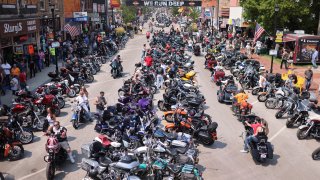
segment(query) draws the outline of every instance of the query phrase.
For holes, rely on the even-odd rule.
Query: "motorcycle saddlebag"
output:
[[[188,173],[181,173],[181,180],[196,180],[197,179],[194,174]]]
[[[176,158],[176,164],[182,165],[187,164],[193,164],[193,163],[192,159],[188,156],[183,154],[178,154]]]
[[[85,144],[81,146],[81,151],[83,156],[84,155],[86,158],[90,158],[91,156],[90,148],[91,144]]]
[[[209,124],[207,128],[209,132],[212,132],[216,130],[218,126],[218,123],[214,122],[210,123],[212,124]]]
[[[97,171],[99,166],[99,163],[96,161],[90,159],[84,158],[83,157],[81,164],[81,168],[86,171],[89,172],[93,172],[95,169],[97,173]]]

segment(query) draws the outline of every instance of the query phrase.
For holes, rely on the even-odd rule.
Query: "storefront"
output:
[[[17,57],[21,57],[23,55],[28,55],[34,52],[37,48],[37,40],[39,35],[40,23],[39,19],[24,19],[22,20],[8,20],[0,22],[0,36],[1,42],[0,47],[1,51],[1,55],[5,61],[8,61],[9,63],[13,63],[13,58]]]
[[[286,34],[283,36],[283,40],[284,46],[285,48],[293,51],[293,60],[295,64],[301,63],[306,64],[311,64],[312,56],[313,53],[315,49],[319,52],[320,50],[320,36],[311,35],[303,34]],[[320,57],[319,55],[317,62],[318,63],[320,63]]]

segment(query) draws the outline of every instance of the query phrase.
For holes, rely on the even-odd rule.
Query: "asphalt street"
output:
[[[199,166],[203,173],[204,179],[208,179],[229,180],[234,179],[243,180],[260,179],[277,180],[281,179],[302,180],[315,180],[320,178],[319,162],[311,160],[311,152],[318,147],[319,143],[314,140],[307,140],[299,141],[296,136],[297,129],[287,129],[285,126],[286,119],[274,119],[275,110],[267,110],[263,103],[257,102],[256,96],[250,96],[249,102],[253,103],[253,112],[259,116],[265,118],[269,123],[269,139],[274,146],[274,159],[265,164],[256,164],[252,159],[251,155],[240,153],[240,151],[243,147],[243,140],[240,136],[244,129],[243,126],[233,115],[229,105],[220,104],[217,100],[217,86],[210,82],[210,72],[204,69],[204,56],[194,57],[196,75],[200,89],[206,98],[207,106],[206,113],[211,115],[213,120],[219,123],[218,132],[218,140],[210,147],[199,146],[200,151],[200,157]],[[130,39],[125,49],[119,52],[123,61],[125,76],[115,80],[111,77],[109,64],[103,65],[102,70],[95,77],[94,83],[88,85],[89,97],[92,111],[94,110],[93,99],[98,95],[100,91],[105,91],[108,104],[114,104],[118,98],[117,91],[122,85],[124,80],[130,77],[134,70],[134,64],[140,60],[142,47],[147,41],[144,35],[136,35],[134,39]],[[45,174],[46,163],[42,159],[46,155],[45,146],[46,137],[41,132],[37,132],[35,140],[32,144],[25,145],[25,158],[16,162],[0,161],[0,171],[7,173],[7,179],[28,180],[41,180],[46,179]],[[56,179],[76,180],[81,179],[85,176],[85,172],[80,168],[81,157],[81,145],[92,141],[97,134],[93,129],[94,123],[82,125],[77,131],[70,125],[71,114],[72,99],[68,99],[66,107],[62,110],[61,117],[57,117],[63,126],[67,127],[69,143],[75,156],[76,164],[72,164],[68,161],[56,174]],[[162,91],[155,96],[155,104],[162,95]],[[161,115],[160,111],[157,115]]]

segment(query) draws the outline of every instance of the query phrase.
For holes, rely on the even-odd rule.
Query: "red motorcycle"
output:
[[[73,86],[69,86],[68,80],[64,80],[58,83],[54,83],[52,82],[45,85],[46,87],[47,85],[49,92],[52,89],[59,88],[61,89],[61,93],[64,94],[65,94],[69,97],[72,98],[76,96],[76,91],[74,87]]]
[[[13,161],[18,160],[22,158],[24,154],[24,149],[21,143],[13,138],[13,132],[12,132],[7,128],[1,125],[0,126],[0,157],[3,158],[8,158],[9,161]]]
[[[33,103],[38,109],[41,115],[46,116],[47,114],[47,108],[51,107],[51,109],[53,109],[56,116],[59,116],[61,111],[60,110],[58,103],[54,95],[49,94],[47,95],[43,95],[40,97],[36,99],[34,99]]]
[[[55,96],[55,101],[59,102],[58,103],[59,109],[65,108],[64,107],[65,105],[65,101],[63,97],[61,91],[63,90],[60,88],[56,88],[48,90],[46,89],[49,87],[41,86],[37,88],[35,94],[38,96],[42,96],[46,94],[50,94]],[[47,92],[49,93],[46,93]]]

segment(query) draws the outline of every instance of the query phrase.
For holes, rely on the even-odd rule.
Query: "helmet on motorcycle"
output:
[[[193,116],[197,113],[196,112],[194,109],[190,109],[192,110],[189,110],[189,116]]]

